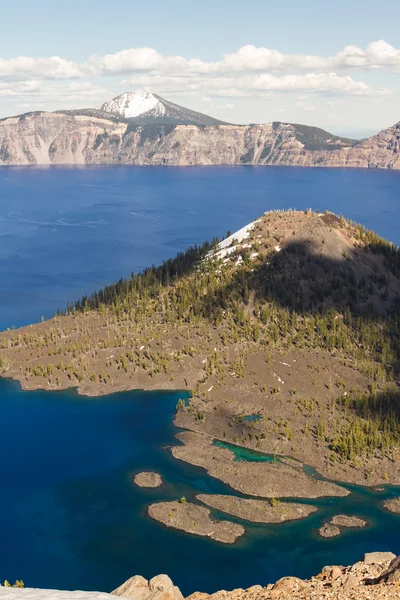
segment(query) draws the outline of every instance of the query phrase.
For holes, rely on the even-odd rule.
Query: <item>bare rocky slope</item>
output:
[[[241,164],[296,166],[349,167],[400,169],[400,122],[368,139],[357,142],[334,136],[316,128],[278,122],[258,125],[206,125],[141,124],[117,115],[93,109],[84,111],[51,112],[36,112],[0,120],[0,165],[59,164],[120,164],[184,166],[191,165],[237,165]]]

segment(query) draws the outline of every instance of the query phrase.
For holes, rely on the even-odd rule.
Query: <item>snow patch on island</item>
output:
[[[236,232],[229,236],[218,244],[215,250],[212,250],[208,255],[208,257],[220,260],[224,259],[237,250],[239,245],[241,245],[243,241],[249,238],[250,232],[254,230],[255,224],[262,220],[258,219],[242,228]],[[250,248],[252,246],[249,244],[243,244],[242,247]]]

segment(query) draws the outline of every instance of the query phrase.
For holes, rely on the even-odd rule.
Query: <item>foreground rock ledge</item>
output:
[[[112,595],[119,596],[125,598],[131,598],[135,600],[183,600],[183,597],[178,587],[176,587],[167,575],[160,575],[148,581],[143,577],[138,575],[131,578],[112,592]]]
[[[134,478],[134,483],[138,486],[144,488],[156,488],[161,486],[163,482],[161,477],[157,472],[146,472],[138,473]]]
[[[363,560],[349,567],[327,566],[315,577],[305,581],[295,577],[285,577],[272,584],[266,586],[256,585],[246,590],[238,589],[228,592],[224,590],[210,595],[199,592],[193,593],[187,600],[320,600],[392,600],[400,598],[399,584],[400,580],[400,558],[389,552],[373,552],[365,555]],[[166,575],[160,575],[148,581],[139,575],[131,578],[110,594],[95,592],[69,591],[5,588],[0,586],[0,596],[14,600],[111,600],[116,596],[138,600],[184,600],[181,592]]]
[[[317,507],[293,503],[281,502],[276,503],[266,500],[246,499],[228,495],[215,495],[201,494],[196,496],[197,499],[210,507],[236,517],[249,521],[259,523],[277,523],[304,518],[317,511]]]
[[[256,585],[246,590],[240,589],[229,592],[224,590],[211,595],[198,592],[193,593],[187,600],[311,600],[391,600],[400,598],[399,584],[400,580],[400,558],[390,552],[372,552],[364,555],[363,560],[349,567],[327,566],[317,576],[307,580],[303,580],[296,577],[284,577],[275,583],[263,587]],[[134,600],[183,600],[182,594],[167,575],[160,575],[148,581],[139,575],[130,578],[110,595],[99,592],[73,592],[52,590],[5,588],[0,585],[0,597],[7,597],[13,600],[110,600],[117,596]]]
[[[223,543],[232,544],[245,533],[244,527],[240,525],[227,521],[215,521],[210,518],[210,511],[204,507],[198,506],[192,503],[177,501],[157,503],[149,506],[148,511],[149,516],[169,527],[182,530],[195,535],[206,536]]]
[[[256,585],[246,590],[242,589],[237,589],[230,592],[222,591],[210,595],[197,592],[189,596],[188,600],[311,600],[392,600],[400,598],[399,586],[395,584],[400,581],[400,557],[396,559],[395,554],[378,552],[365,555],[364,560],[348,567],[336,566],[325,566],[317,576],[307,580],[302,580],[296,577],[285,577],[279,580],[274,584],[270,584],[265,587]]]

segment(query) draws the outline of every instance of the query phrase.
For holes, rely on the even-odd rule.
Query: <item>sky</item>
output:
[[[55,110],[69,108],[98,107],[105,101],[125,91],[150,90],[174,102],[233,123],[248,123],[278,121],[303,123],[321,127],[337,134],[359,137],[370,135],[400,120],[400,0],[387,0],[383,4],[368,0],[337,0],[331,3],[314,0],[252,0],[203,0],[198,3],[180,0],[151,1],[119,0],[115,3],[103,0],[73,0],[56,2],[48,0],[0,0],[2,31],[0,42],[0,118],[34,110]]]

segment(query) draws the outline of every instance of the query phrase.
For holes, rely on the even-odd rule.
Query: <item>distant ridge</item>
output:
[[[33,111],[0,119],[0,165],[31,164],[123,164],[185,166],[206,165],[273,165],[278,166],[400,169],[400,121],[369,138],[358,140],[335,135],[318,127],[286,122],[252,123],[244,125],[230,124],[173,103],[152,92],[139,91],[124,93],[104,103],[98,108],[67,109],[54,111]]]
[[[306,150],[330,150],[339,149],[345,147],[351,147],[357,144],[359,140],[334,135],[322,129],[317,127],[293,123],[273,122],[273,127],[276,129],[283,126],[287,126],[293,128],[297,140],[303,144]]]

